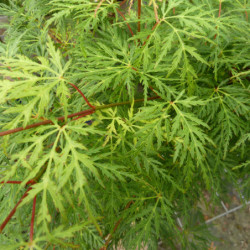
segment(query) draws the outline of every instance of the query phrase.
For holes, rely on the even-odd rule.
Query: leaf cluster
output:
[[[45,120],[52,120],[49,125],[39,126],[0,138],[0,181],[21,180],[21,186],[2,185],[0,191],[0,224],[18,200],[27,182],[39,176],[38,181],[21,204],[17,212],[0,237],[1,247],[5,249],[29,248],[28,231],[32,199],[37,195],[37,209],[33,249],[51,249],[55,246],[68,248],[95,249],[122,245],[127,249],[141,249],[145,246],[156,250],[160,239],[173,247],[181,244],[184,249],[206,249],[209,239],[199,207],[199,201],[204,198],[204,191],[209,191],[214,204],[219,201],[216,193],[225,192],[227,184],[233,184],[249,198],[249,67],[249,5],[246,0],[223,0],[219,16],[219,0],[196,0],[142,1],[141,16],[136,2],[130,1],[120,6],[119,1],[111,0],[102,1],[86,0],[10,0],[0,4],[0,15],[9,16],[9,23],[5,25],[5,41],[0,44],[0,127],[1,131],[22,127]],[[90,115],[74,119],[66,118],[70,114],[88,109],[88,105],[72,84],[78,87],[96,108]],[[176,218],[181,218],[184,227],[180,230]],[[57,120],[60,116],[65,117],[64,121]]]

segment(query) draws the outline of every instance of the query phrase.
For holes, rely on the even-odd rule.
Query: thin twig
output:
[[[219,10],[218,17],[222,16],[221,15],[222,4],[222,0],[220,0],[219,6]]]
[[[93,105],[92,106],[88,100],[79,88],[75,85],[71,83],[67,83],[69,84],[73,87],[79,92],[86,102],[89,107],[93,109],[95,109],[95,107]]]
[[[155,2],[154,0],[153,3],[154,11],[156,22],[157,23],[159,23],[158,11],[157,10],[158,7],[156,3]]]
[[[1,182],[0,183],[1,184],[20,184],[23,182],[21,181],[5,181],[7,182],[3,181]],[[29,184],[33,184],[34,182],[32,179],[30,182],[29,180],[26,184],[26,185]]]
[[[97,12],[99,8],[100,8],[102,4],[105,0],[100,0],[100,1],[97,6],[94,12],[95,12],[94,17],[96,17]]]
[[[157,9],[158,7],[156,3],[154,1],[153,3],[154,11],[156,22],[151,31],[155,31],[154,30],[158,25],[160,22],[158,15]],[[152,34],[148,35],[145,41],[142,46],[144,46],[150,37],[151,35]]]
[[[108,246],[110,241],[111,241],[113,235],[116,231],[122,220],[122,218],[120,218],[116,223],[115,225],[112,233],[108,235],[108,237],[106,241],[105,240],[105,245],[99,250],[106,250]],[[129,201],[126,206],[124,210],[126,210],[130,207],[133,202],[134,201]]]
[[[6,184],[4,183],[11,184],[20,184],[23,182],[21,181],[9,181],[5,182],[3,181],[1,182],[0,183],[1,184]]]
[[[132,36],[134,36],[134,34],[129,24],[130,23],[126,23],[127,26]],[[116,9],[119,14],[121,15],[125,22],[126,22],[126,19],[122,12],[118,9]]]
[[[245,12],[246,20],[248,23],[248,14],[246,9]]]
[[[90,112],[77,117],[72,120],[77,120],[88,115],[90,115],[96,111],[93,111],[95,110],[91,111]]]
[[[123,0],[120,4],[120,8],[123,4],[125,4],[127,0]]]
[[[27,198],[28,192],[33,188],[29,187],[25,192],[24,194],[12,210],[1,225],[0,228],[0,232],[1,234],[3,230],[9,221],[13,216],[15,213],[17,208],[23,200],[26,196]]]
[[[34,228],[35,213],[36,203],[36,195],[33,200],[32,214],[30,228],[30,242],[33,242]]]
[[[133,1],[135,0],[130,0],[128,8],[128,11],[127,11],[130,16],[131,13],[131,9],[133,5]]]
[[[49,35],[52,39],[53,40],[58,43],[62,45],[63,44],[62,41],[61,41],[51,33],[50,29],[48,32]]]
[[[143,44],[143,47],[145,45],[149,38],[150,38],[151,34],[147,36],[146,40]],[[160,22],[159,22],[155,23],[155,24],[152,29],[153,32],[154,30],[158,25]]]
[[[152,91],[158,96],[158,94],[157,94],[152,86],[149,86],[149,87],[151,90]]]

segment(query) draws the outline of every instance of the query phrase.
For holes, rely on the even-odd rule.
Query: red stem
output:
[[[105,244],[100,250],[106,250],[108,246],[113,234],[115,233],[122,220],[122,218],[120,218],[116,223],[115,225],[112,233],[108,235],[108,239],[107,237]],[[126,206],[124,210],[128,209],[131,205],[133,202],[134,201],[129,201]]]
[[[9,181],[5,182],[3,181],[1,182],[0,183],[1,184],[6,184],[4,183],[11,184],[20,184],[23,182],[21,181]]]
[[[245,11],[246,21],[248,21],[248,14],[246,10]]]
[[[218,17],[222,16],[221,15],[222,4],[222,0],[220,0],[219,6],[219,10]]]
[[[36,202],[36,196],[35,196],[33,201],[32,214],[30,228],[30,242],[31,242],[33,241],[34,229],[35,212]]]
[[[29,129],[37,127],[43,125],[53,124],[54,123],[50,120],[46,120],[41,122],[40,122],[29,125],[24,128],[22,127],[1,132],[0,131],[0,136],[4,136],[10,134],[15,133]],[[68,115],[67,118],[71,118],[73,117],[82,115],[90,112],[90,110],[85,110],[83,111]],[[62,117],[55,118],[59,121],[61,121],[65,120],[65,116],[60,116]],[[92,108],[91,111],[93,110]]]
[[[158,94],[157,94],[152,86],[149,86],[149,87],[158,97]]]
[[[104,1],[105,0],[100,0],[100,1],[97,6],[95,10],[95,12],[94,16],[95,18],[98,10],[101,6]]]
[[[25,192],[24,194],[12,210],[1,225],[0,228],[0,233],[1,233],[9,221],[15,213],[17,208],[23,200],[28,194],[28,192],[33,188],[29,187]]]
[[[37,123],[32,124],[25,127],[26,128],[21,127],[5,131],[1,132],[0,133],[0,137],[3,136],[15,133],[29,129],[37,127],[43,125],[52,124],[54,123],[50,120],[44,120],[44,121]],[[96,107],[95,106],[95,110],[99,110],[113,107],[117,106],[126,105],[132,103],[129,101],[125,101],[127,102],[116,103],[104,105]],[[86,110],[71,114],[66,117],[68,118],[72,118],[76,116],[78,116],[78,117],[86,114],[87,115],[91,114],[94,110],[93,109],[90,109]],[[151,100],[160,99],[159,95],[155,97],[151,97],[147,98],[147,100]],[[65,120],[65,116],[60,116],[62,117],[54,118],[57,119],[58,121],[62,121]],[[141,102],[145,100],[143,99],[138,99],[134,101],[137,102]]]
[[[51,38],[56,42],[60,44],[62,44],[62,41],[61,41],[52,34],[51,35],[51,31],[48,32],[48,33]]]
[[[91,114],[95,112],[94,109],[93,111],[89,111],[89,113],[84,114],[73,119],[73,120],[77,120],[81,118]]]
[[[9,181],[5,182],[3,181],[1,182],[0,183],[1,184],[6,184],[4,183],[11,184],[20,184],[23,182],[21,181]],[[34,182],[35,181],[31,180],[27,182],[26,185],[29,184],[33,184]]]
[[[124,0],[120,3],[120,7],[121,5],[122,7],[123,3],[124,5],[127,0]]]
[[[149,38],[150,38],[151,34],[147,36],[146,40],[143,44],[143,47],[145,45]],[[156,22],[152,29],[152,31],[155,29],[160,22]]]
[[[90,103],[88,100],[79,88],[75,85],[71,83],[68,83],[73,87],[79,92],[86,102],[89,107],[93,109],[94,109],[96,108],[92,105]]]
[[[132,36],[134,36],[134,34],[129,24],[127,22],[126,24]],[[122,12],[120,11],[118,10],[120,9],[116,9],[119,14],[121,15],[124,20],[125,22],[126,20],[126,19]]]

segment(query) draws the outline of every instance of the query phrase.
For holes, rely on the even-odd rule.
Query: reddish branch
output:
[[[6,184],[4,183],[11,184],[20,184],[23,182],[21,181],[9,181],[5,182],[3,181],[1,182],[0,183],[1,184]]]
[[[104,1],[105,0],[100,0],[100,1],[97,6],[95,10],[95,12],[94,16],[95,18],[98,10],[101,6]]]
[[[120,8],[123,4],[125,4],[127,0],[123,0],[120,4]]]
[[[156,22],[152,29],[153,32],[154,30],[158,25],[160,22]],[[143,44],[143,47],[145,45],[149,38],[150,38],[151,34],[147,36],[146,40]]]
[[[48,32],[49,35],[52,39],[53,40],[58,43],[62,45],[62,41],[61,41],[53,35],[51,31]]]
[[[0,131],[0,136],[3,136],[15,133],[26,130],[44,125],[53,124],[53,121],[49,120],[44,120],[44,121],[32,124],[25,127],[21,127],[5,131],[1,132]],[[123,105],[127,105],[131,103],[130,101],[125,101],[127,102],[116,103],[105,105],[95,107],[95,110],[99,110]],[[71,114],[66,117],[68,118],[79,117],[84,115],[88,115],[93,113],[93,109],[90,109],[86,110]],[[65,120],[65,116],[60,116],[62,117],[55,118],[59,121],[63,121]],[[160,99],[159,95],[155,97],[151,97],[146,100],[149,100]],[[138,99],[133,102],[142,102],[145,100],[143,99]]]
[[[222,7],[221,9],[222,5],[222,0],[220,0],[219,6],[219,10],[218,17],[222,16],[221,15],[221,11]]]
[[[245,12],[246,20],[248,23],[248,14],[246,9]]]
[[[127,26],[132,36],[134,36],[134,34],[129,24],[130,23],[126,23]],[[125,22],[126,22],[126,18],[125,17],[121,11],[118,10],[120,9],[116,9],[119,14],[121,15]]]
[[[29,187],[25,192],[24,194],[12,210],[1,225],[0,228],[0,233],[1,233],[9,221],[13,216],[15,213],[17,208],[23,200],[26,196],[27,198],[28,192],[33,188]]]
[[[34,229],[35,212],[36,202],[36,195],[33,200],[32,214],[30,228],[30,242],[31,242],[33,241]]]
[[[13,216],[15,213],[17,208],[23,200],[28,194],[28,192],[32,189],[31,185],[25,192],[24,194],[12,210],[1,225],[0,228],[0,234]],[[36,203],[36,195],[33,200],[33,204],[31,221],[30,230],[30,242],[32,242],[33,241],[34,229],[35,211]],[[29,184],[33,185],[33,184],[37,183],[42,176],[45,171],[47,167],[45,164],[39,172],[35,178],[27,182],[26,185]],[[20,184],[23,182],[21,181],[9,181],[5,182],[1,182],[1,184],[7,183],[12,184]]]
[[[0,184],[6,184],[4,183],[11,184],[20,184],[23,182],[21,181],[5,181],[7,182],[2,181],[1,183],[0,181]],[[26,184],[26,185],[29,184],[33,184],[34,182],[32,179],[30,182],[29,180]]]
[[[149,87],[151,90],[152,91],[158,96],[158,94],[157,94],[152,86],[149,86]]]
[[[91,110],[93,111],[90,111],[87,113],[79,116],[73,119],[73,120],[77,120],[88,115],[90,115],[94,113],[95,111],[96,110]]]
[[[153,4],[155,17],[156,21],[156,23],[159,23],[158,11],[157,10],[158,7],[156,3],[154,2]]]
[[[79,88],[75,85],[71,83],[68,83],[73,87],[79,92],[86,102],[89,107],[93,109],[94,109],[96,108],[92,105],[90,103],[88,100]]]
[[[42,125],[54,124],[53,123],[51,120],[44,120],[44,121],[32,124],[25,127],[21,127],[14,129],[9,130],[1,132],[0,131],[0,136],[4,136],[10,134],[16,133],[21,131],[33,128],[38,127]],[[90,110],[84,110],[85,111],[83,111],[68,115],[67,118],[71,118],[76,116],[80,116],[84,114],[86,114],[90,112]],[[62,117],[55,118],[59,121],[63,121],[65,120],[65,116],[60,116]],[[94,110],[92,109],[91,109],[92,112]]]
[[[112,233],[108,235],[108,237],[106,241],[105,240],[105,245],[99,250],[106,250],[108,246],[110,241],[111,241],[113,235],[116,231],[122,220],[122,218],[118,220],[115,225]],[[133,202],[134,201],[129,201],[131,202],[128,202],[124,210],[128,209]]]

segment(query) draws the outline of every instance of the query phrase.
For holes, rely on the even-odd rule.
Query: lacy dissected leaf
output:
[[[4,69],[1,69],[1,74],[10,80],[2,80],[0,84],[1,91],[0,93],[1,103],[4,103],[10,100],[16,100],[16,105],[8,108],[5,112],[7,114],[18,114],[13,120],[9,122],[8,127],[14,127],[21,122],[25,127],[32,117],[37,117],[35,118],[48,114],[49,110],[53,108],[53,104],[56,100],[57,95],[67,115],[67,110],[68,98],[70,94],[67,84],[63,78],[70,65],[70,61],[63,65],[60,52],[54,48],[51,40],[48,41],[48,52],[50,56],[49,60],[46,58],[38,57],[36,62],[22,55],[19,55],[15,58],[1,58],[4,63]]]

